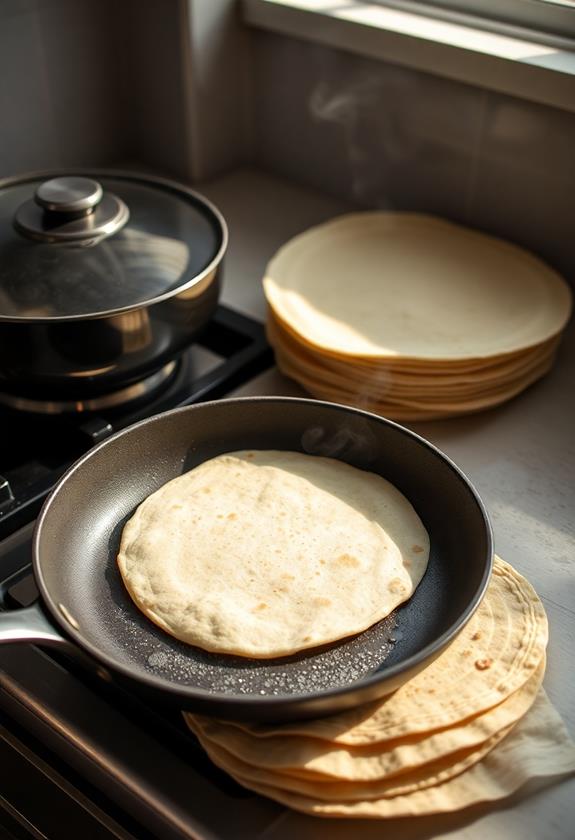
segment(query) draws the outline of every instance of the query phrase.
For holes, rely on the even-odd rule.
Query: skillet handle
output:
[[[40,604],[40,601],[36,601],[30,606],[15,610],[0,612],[0,644],[25,642],[51,646],[62,646],[71,647],[70,642],[62,636],[46,615]]]

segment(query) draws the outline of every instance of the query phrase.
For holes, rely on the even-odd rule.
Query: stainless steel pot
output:
[[[211,203],[197,193],[169,180],[129,173],[97,172],[78,174],[46,172],[0,181],[0,402],[28,410],[51,411],[97,407],[119,401],[133,388],[156,384],[174,368],[174,359],[189,345],[213,313],[219,296],[219,271],[227,244],[227,229],[223,217]]]

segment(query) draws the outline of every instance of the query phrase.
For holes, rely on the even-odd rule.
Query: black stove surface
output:
[[[0,838],[137,838],[143,840],[154,838],[257,838],[283,813],[281,807],[246,792],[211,764],[176,710],[152,705],[122,687],[91,674],[60,653],[20,644],[0,646]],[[273,360],[261,325],[221,305],[202,337],[185,353],[176,375],[152,401],[126,409],[69,418],[38,417],[0,410],[0,531],[0,610],[13,610],[30,603],[38,597],[30,565],[33,522],[47,494],[70,464],[97,442],[133,422],[167,409],[225,395],[269,366]]]

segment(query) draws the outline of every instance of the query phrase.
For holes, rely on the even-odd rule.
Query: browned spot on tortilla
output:
[[[203,490],[203,492],[207,494],[211,493],[211,488],[209,487],[204,487]]]
[[[412,548],[413,553],[420,553],[424,551],[424,548],[421,546],[417,545],[413,545]]]
[[[492,659],[484,658],[486,659],[475,660],[475,667],[479,670],[485,670],[490,668],[492,663]]]
[[[311,637],[309,636],[305,636],[304,638],[303,636],[303,641],[306,642],[310,641]]]
[[[252,452],[247,452],[245,456],[248,459],[253,459],[255,456],[256,455]]]
[[[327,562],[323,559],[319,559],[321,560],[319,561],[321,565],[325,565],[326,563]]]
[[[389,582],[388,587],[389,591],[395,594],[401,594],[405,592],[405,587],[402,582],[399,578],[394,578]]]
[[[281,578],[287,581],[291,581],[295,580],[295,576],[292,575],[287,573],[285,573],[281,575]]]
[[[268,605],[266,603],[262,602],[259,605],[253,609],[253,612],[260,611],[266,609]]]
[[[359,563],[358,559],[352,555],[345,553],[336,558],[336,562],[341,565],[351,567],[358,567]]]
[[[229,520],[233,520],[237,518],[237,514],[233,512],[232,512],[228,514],[227,517]]]
[[[481,637],[481,632],[478,631],[474,633],[472,637],[472,640],[476,641],[480,639]]]
[[[318,606],[329,606],[332,602],[328,599],[320,597],[316,597],[318,598],[314,598],[314,603]]]

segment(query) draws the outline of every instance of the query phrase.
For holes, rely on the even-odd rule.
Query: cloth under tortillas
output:
[[[213,761],[245,786],[302,811],[323,816],[392,817],[454,810],[509,795],[531,778],[575,772],[575,748],[541,688],[544,671],[547,622],[543,607],[529,583],[506,563],[496,557],[493,576],[480,609],[447,650],[425,670],[391,696],[358,710],[321,720],[275,726],[254,726],[216,721],[189,713],[184,716]],[[475,658],[481,642],[481,659]]]
[[[256,658],[280,657],[345,638],[373,625],[410,597],[426,570],[429,554],[429,536],[409,501],[384,478],[336,460],[293,452],[259,451],[228,453],[212,459],[164,485],[141,504],[123,530],[118,563],[124,582],[135,603],[148,617],[176,638],[207,650]]]

